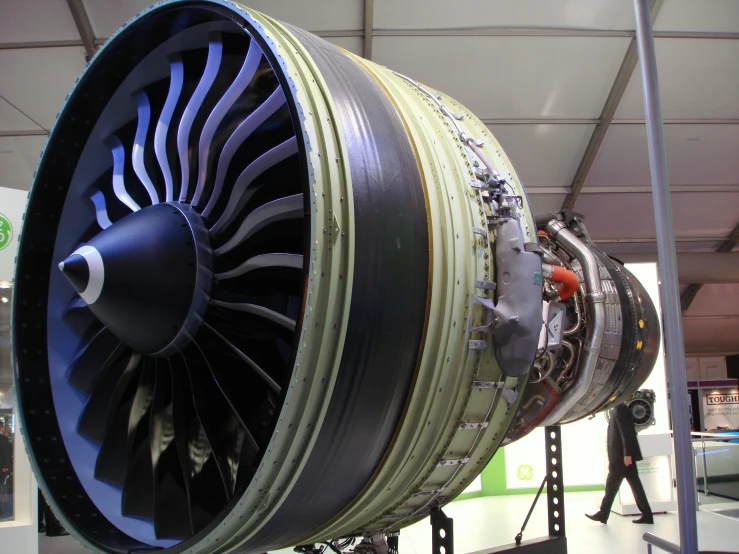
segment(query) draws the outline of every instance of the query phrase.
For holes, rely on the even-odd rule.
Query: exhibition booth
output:
[[[23,443],[15,410],[15,399],[10,360],[9,321],[18,237],[22,224],[28,193],[24,191],[0,187],[0,320],[0,330],[0,377],[0,416],[8,426],[13,456],[13,466],[12,477],[0,478],[0,495],[4,495],[0,515],[0,542],[3,551],[21,554],[34,554],[38,552],[37,515],[37,487]]]

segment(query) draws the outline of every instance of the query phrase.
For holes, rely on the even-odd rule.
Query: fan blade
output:
[[[211,229],[211,233],[216,234],[232,222],[238,212],[246,203],[251,196],[247,191],[250,184],[260,175],[275,165],[298,152],[297,138],[294,136],[265,153],[249,165],[236,180],[231,196],[222,216]]]
[[[211,303],[216,306],[247,313],[260,317],[277,324],[291,331],[295,332],[296,321],[287,317],[286,316],[268,308],[254,304],[244,303],[233,303],[217,300],[211,300]]]
[[[158,364],[154,396],[152,403],[150,422],[150,439],[152,463],[154,472],[154,518],[155,534],[158,539],[185,539],[193,534],[189,496],[175,439],[175,426],[173,414],[173,395],[172,370],[168,363]]]
[[[91,189],[91,193],[89,197],[96,211],[96,220],[101,229],[105,229],[112,225],[112,223],[107,212],[105,197],[98,189]]]
[[[230,279],[241,276],[254,270],[271,267],[279,267],[299,269],[303,269],[303,256],[298,254],[274,253],[257,255],[251,258],[233,270],[217,274],[216,278],[220,280]]]
[[[223,402],[224,397],[213,377],[212,370],[204,353],[197,343],[192,342],[199,355],[200,361],[189,360],[188,369],[195,408],[204,430],[220,473],[227,497],[230,499],[234,493],[236,476],[243,438],[243,427],[237,415],[227,402]]]
[[[250,135],[271,116],[287,102],[282,88],[277,88],[267,100],[258,107],[240,124],[229,138],[221,151],[218,163],[216,177],[210,198],[203,212],[203,217],[209,217],[219,199],[223,187],[224,181],[233,157],[239,148]]]
[[[202,132],[199,145],[199,176],[196,190],[192,202],[193,207],[198,205],[205,188],[208,167],[207,165],[211,144],[217,128],[233,105],[246,89],[253,79],[261,61],[262,53],[256,41],[252,40],[244,63],[234,81],[208,117]]]
[[[304,199],[302,193],[272,201],[259,207],[250,213],[241,225],[233,237],[221,247],[215,250],[215,255],[222,255],[232,250],[247,240],[255,233],[270,224],[287,219],[296,219],[304,217]]]
[[[174,196],[173,189],[173,179],[171,169],[167,155],[166,141],[172,117],[183,88],[184,74],[184,66],[181,58],[177,55],[170,56],[170,85],[167,97],[159,119],[157,123],[155,134],[155,153],[164,177],[165,183],[165,202],[171,202]]]
[[[221,61],[223,48],[220,33],[214,32],[209,35],[209,45],[208,56],[204,72],[183,114],[177,133],[177,144],[181,169],[181,185],[179,197],[179,202],[186,202],[189,187],[190,169],[189,153],[190,147],[189,142],[192,125],[199,110],[218,73]]]
[[[140,206],[136,203],[126,190],[124,177],[125,165],[125,150],[123,145],[116,135],[112,135],[103,141],[111,150],[114,162],[113,169],[113,186],[114,192],[117,198],[130,209],[135,212],[141,210]]]
[[[206,322],[203,322],[203,326],[207,329],[227,346],[241,359],[254,370],[273,391],[279,395],[281,392],[281,387],[257,364],[237,347]]]
[[[215,464],[205,431],[195,409],[191,387],[184,361],[182,367],[177,367],[177,358],[172,358],[173,418],[175,433],[175,439],[189,500],[191,520],[196,533],[206,526],[212,516],[207,515],[220,509],[228,500],[226,492],[222,486],[213,487],[208,485],[209,478],[206,463]],[[220,473],[215,469],[216,479],[221,482]]]
[[[129,441],[132,437],[132,456],[126,472],[123,489],[121,509],[122,515],[150,519],[154,519],[154,476],[150,438],[151,407],[155,388],[157,368],[154,366],[150,392],[147,390],[146,409],[136,426],[132,429],[133,417],[138,414],[132,409],[129,425]]]
[[[122,395],[122,400],[119,407],[113,409],[113,416],[98,454],[95,469],[95,478],[120,488],[124,487],[131,459],[135,436],[138,426],[148,409],[152,398],[154,383],[154,373],[153,368],[141,359],[137,369],[138,379],[133,376],[129,385]]]
[[[141,91],[135,95],[135,100],[137,105],[138,119],[132,154],[132,162],[134,171],[148,192],[152,205],[159,203],[158,193],[146,169],[144,159],[145,149],[151,114],[151,109],[148,97],[145,92]]]
[[[111,333],[104,328],[97,333],[84,350],[77,358],[68,378],[68,382],[84,395],[90,396],[100,375],[105,373],[119,358],[126,347]]]
[[[92,441],[97,445],[101,445],[105,438],[106,432],[118,406],[139,363],[140,355],[132,352],[128,359],[122,358],[110,368],[99,378],[91,395],[85,406],[77,427],[78,433]]]

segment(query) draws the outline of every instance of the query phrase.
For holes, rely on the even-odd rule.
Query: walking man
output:
[[[592,520],[606,524],[616,495],[624,479],[629,483],[638,507],[642,516],[632,522],[639,524],[653,524],[653,515],[646,494],[638,474],[636,462],[643,460],[630,410],[625,404],[621,404],[612,411],[608,428],[607,445],[609,465],[605,494],[599,511],[595,514],[586,516]]]

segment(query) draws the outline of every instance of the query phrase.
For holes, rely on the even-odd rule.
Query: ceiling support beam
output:
[[[0,131],[0,138],[11,137],[17,137],[40,136],[45,136],[49,134],[48,130],[42,129],[37,130],[15,131]]]
[[[684,316],[704,284],[694,283],[688,286],[682,294],[680,299],[681,303],[681,310]],[[723,253],[732,252],[739,242],[739,223],[737,223],[730,235],[718,248],[716,252]]]
[[[637,38],[631,38],[626,53],[610,91],[600,116],[599,121],[594,130],[572,182],[571,188],[572,192],[568,194],[563,203],[562,208],[566,210],[574,209],[578,197],[594,164],[595,160],[624,94],[629,81],[636,67],[638,61]],[[654,22],[664,0],[651,0],[651,21]]]
[[[410,29],[374,29],[374,36],[391,37],[402,37],[473,36],[482,37],[486,36],[499,37],[556,37],[577,38],[581,37],[600,38],[636,38],[635,30],[584,29],[580,28],[551,27],[461,27],[459,28]],[[685,31],[653,31],[654,38],[709,39],[739,40],[739,32]]]
[[[374,18],[374,0],[364,0],[363,38],[363,52],[362,57],[368,60],[372,60],[372,50]]]
[[[72,15],[86,52],[86,60],[89,62],[96,52],[97,48],[94,34],[90,20],[82,1],[83,0],[67,0],[68,6]]]

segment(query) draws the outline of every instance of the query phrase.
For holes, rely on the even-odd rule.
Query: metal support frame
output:
[[[432,527],[432,554],[454,554],[453,529],[453,519],[448,517],[439,506],[431,509],[430,520]]]
[[[545,430],[546,475],[527,515],[521,530],[515,538],[515,544],[484,550],[474,554],[510,554],[514,552],[518,554],[567,554],[567,545],[565,531],[564,487],[562,473],[561,430],[559,426],[547,426]],[[448,517],[438,506],[431,510],[430,519],[432,527],[432,554],[454,554],[453,533],[453,519]],[[546,483],[547,489],[547,501],[549,536],[523,541],[522,535]]]
[[[694,284],[690,284],[680,297],[681,311],[685,314],[704,284],[695,283]],[[723,253],[727,253],[732,252],[739,242],[739,223],[736,224],[730,235],[718,248],[716,252]]]
[[[550,537],[565,537],[565,517],[564,488],[562,463],[561,428],[557,426],[547,426],[545,430],[545,442],[547,459],[546,463],[547,473],[547,497],[549,532]]]
[[[362,55],[365,59],[372,60],[372,48],[374,19],[374,0],[364,0],[363,36],[363,53]]]
[[[82,0],[67,0],[68,6],[72,15],[86,52],[86,60],[89,62],[97,51],[96,41],[90,20],[83,4]]]
[[[670,390],[670,400],[674,442],[681,550],[682,554],[698,554],[698,544],[696,514],[696,496],[690,423],[685,400],[688,396],[683,332],[681,316],[672,208],[670,198],[665,144],[663,131],[655,48],[648,0],[634,0],[637,40],[642,76],[655,216],[661,284],[660,293],[664,325],[665,351]]]
[[[638,60],[638,52],[636,39],[632,37],[623,60],[612,86],[602,111],[572,182],[571,189],[563,202],[562,209],[567,210],[574,209],[575,205],[590,172],[624,94],[629,81],[636,67]],[[656,17],[664,0],[651,0],[651,17],[653,21]]]

